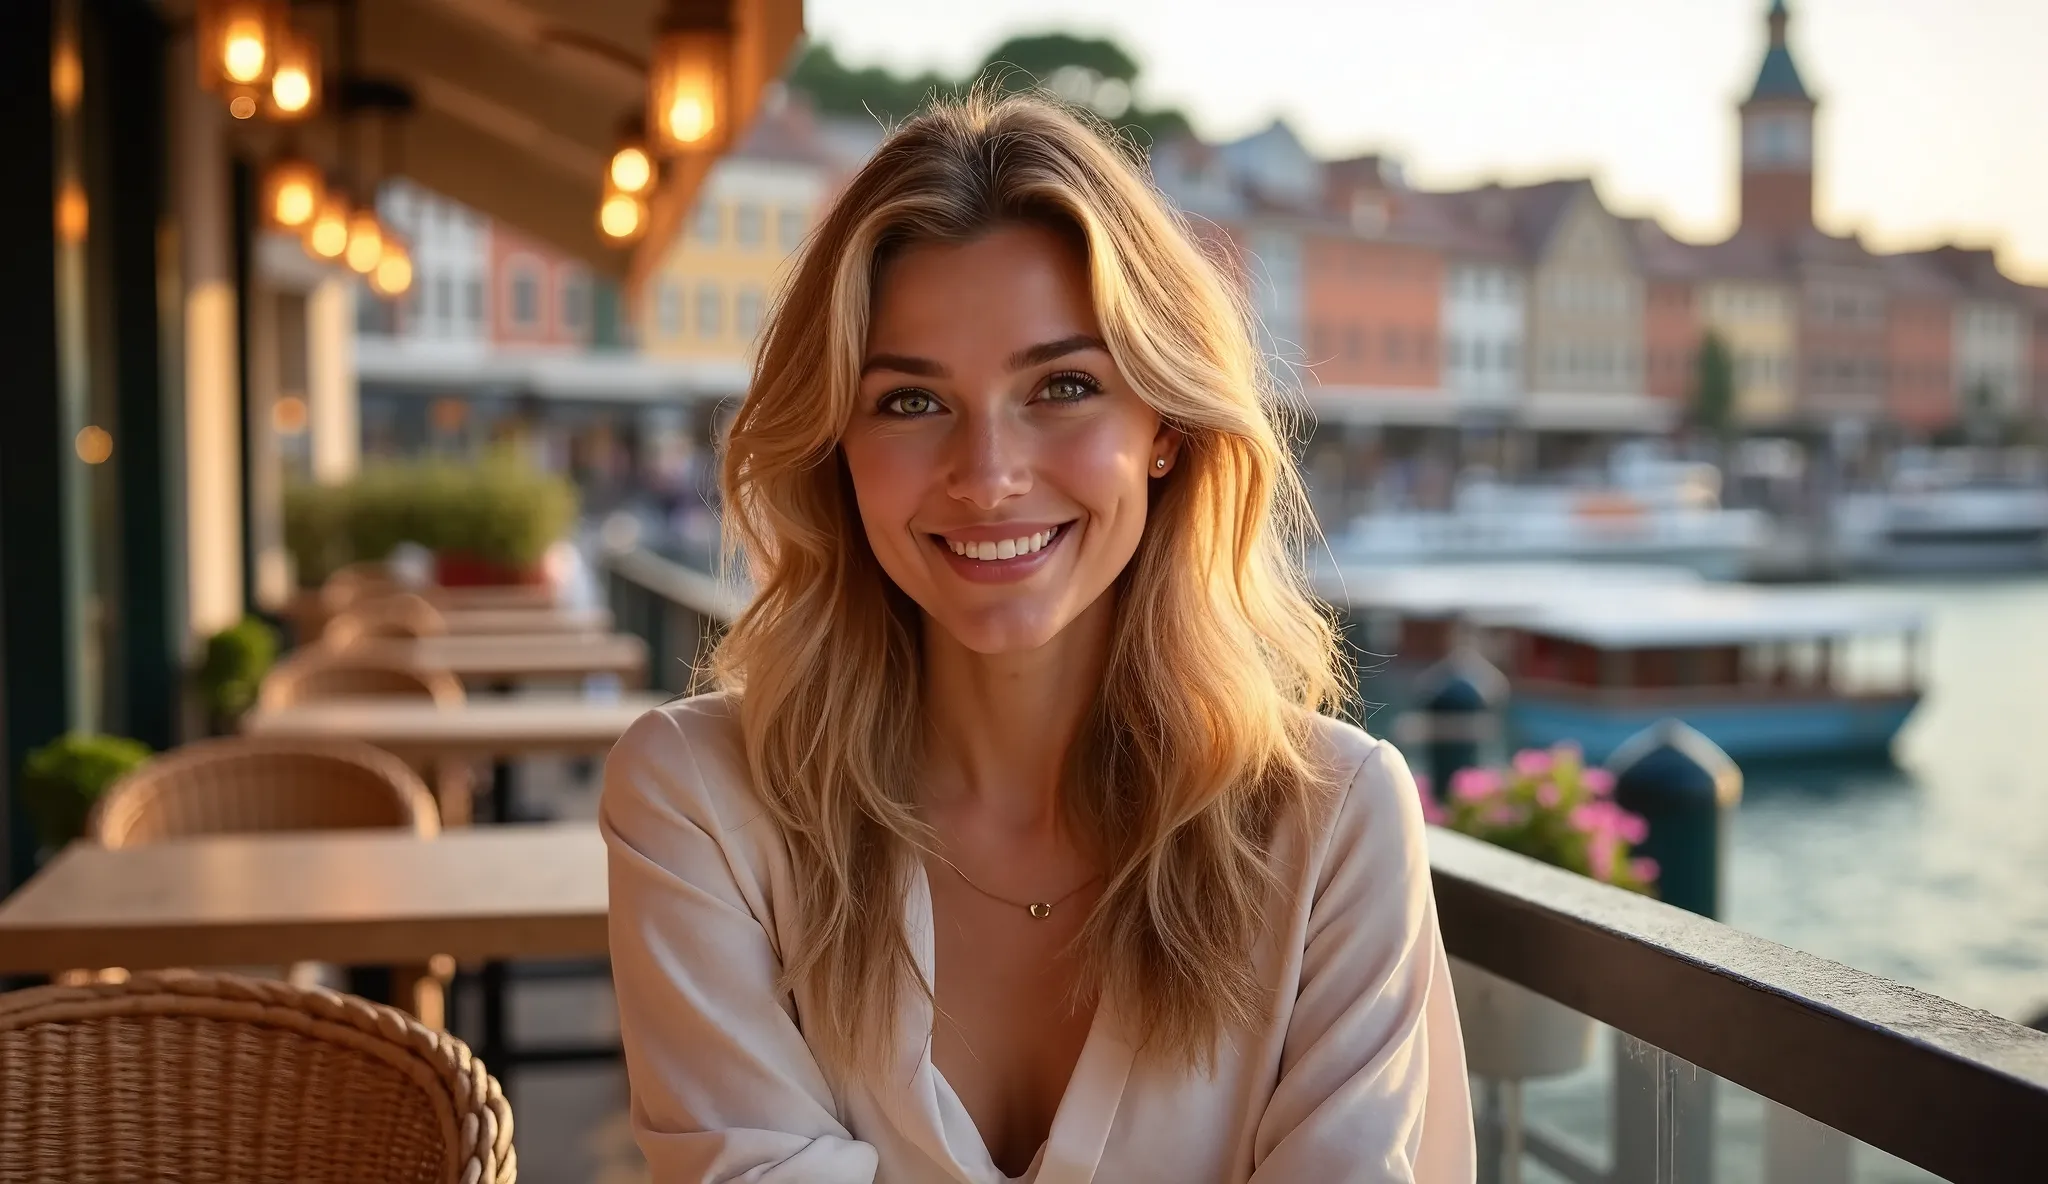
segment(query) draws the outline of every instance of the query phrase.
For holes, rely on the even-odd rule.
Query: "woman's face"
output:
[[[930,618],[968,649],[985,654],[1020,652],[1043,646],[1104,594],[1135,553],[1146,520],[1149,481],[1171,470],[1180,436],[1131,390],[1108,353],[1093,309],[1086,261],[1076,245],[1045,227],[1016,223],[962,244],[918,244],[893,257],[879,274],[857,403],[842,445],[869,543],[886,573]]]

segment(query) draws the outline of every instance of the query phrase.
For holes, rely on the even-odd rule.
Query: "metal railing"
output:
[[[1697,914],[1545,865],[1456,833],[1432,831],[1430,864],[1445,943],[1451,955],[1609,1026],[1630,1041],[1738,1085],[1798,1115],[1950,1180],[2001,1183],[2048,1178],[2048,1034],[1758,937]],[[1592,1184],[1712,1184],[1711,1157],[1682,1154],[1677,1144],[1700,1136],[1699,1116],[1680,1113],[1683,1099],[1704,1096],[1696,1080],[1618,1108],[1610,1163],[1595,1164],[1585,1148],[1544,1129],[1517,1130],[1510,1146],[1570,1180]],[[641,551],[608,561],[616,620],[648,641],[655,686],[681,691],[703,645],[740,604],[732,589],[703,574]],[[1483,1162],[1487,1179],[1519,1179],[1521,1169]],[[1499,1132],[1481,1129],[1481,1145],[1500,1155]],[[1846,1150],[1838,1149],[1841,1179],[1848,1179]]]

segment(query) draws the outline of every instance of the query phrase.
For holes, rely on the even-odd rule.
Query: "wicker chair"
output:
[[[170,971],[135,975],[123,982],[41,987],[0,995],[0,1183],[151,1180],[268,1184],[514,1184],[513,1117],[499,1084],[463,1043],[387,1007],[338,993],[237,976]]]
[[[354,828],[405,828],[425,837],[439,834],[440,824],[430,796],[416,774],[396,756],[354,740],[320,743],[225,737],[190,744],[149,762],[111,786],[88,818],[88,836],[106,847],[127,847],[192,835]],[[415,1015],[432,1027],[442,1027],[446,1017],[446,983],[453,978],[454,963],[443,956],[424,967],[399,968],[393,975],[393,997],[409,1002]],[[303,963],[286,971],[293,980],[308,986],[318,967]],[[102,971],[69,973],[64,981],[108,976]]]
[[[324,643],[345,645],[366,637],[387,637],[410,638],[440,636],[447,632],[446,622],[441,612],[422,596],[411,592],[396,592],[360,599],[328,621],[321,638]]]
[[[380,663],[370,656],[352,655],[347,648],[335,649],[324,640],[321,645],[298,651],[272,668],[258,692],[258,710],[272,710],[325,699],[365,696],[428,698],[437,706],[461,705],[466,697],[460,680],[445,671],[422,671]],[[419,769],[428,779],[438,804],[441,821],[448,826],[466,826],[473,818],[474,774],[466,763],[444,760]]]

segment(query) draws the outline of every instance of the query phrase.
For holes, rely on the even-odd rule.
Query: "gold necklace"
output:
[[[1033,919],[1044,920],[1051,916],[1053,909],[1100,880],[1100,874],[1093,876],[1065,894],[1051,901],[1027,902],[1015,901],[988,891],[977,884],[949,859],[934,850],[933,855],[952,870],[967,886],[984,896],[1010,907],[1024,909]]]

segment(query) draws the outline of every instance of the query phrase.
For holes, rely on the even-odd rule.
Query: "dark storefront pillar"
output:
[[[0,4],[0,175],[0,225],[8,228],[10,247],[0,254],[0,358],[6,358],[8,378],[0,437],[0,676],[5,765],[0,770],[0,802],[6,842],[0,850],[0,888],[9,889],[27,875],[35,845],[18,793],[18,776],[24,754],[66,730],[76,676],[67,652],[75,606],[67,594],[65,553],[66,467],[73,462],[61,387],[55,290],[58,261],[55,99],[52,86],[53,5],[46,0]]]

